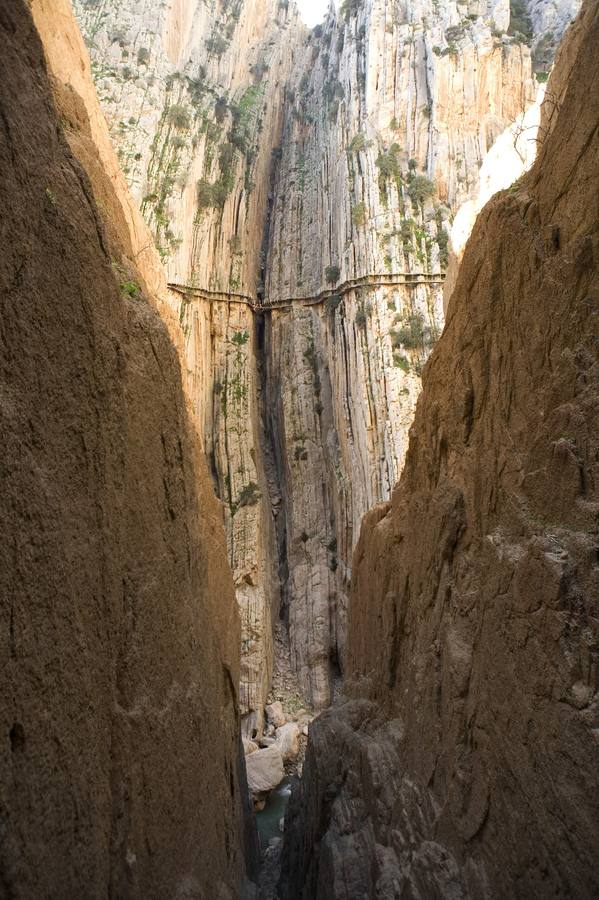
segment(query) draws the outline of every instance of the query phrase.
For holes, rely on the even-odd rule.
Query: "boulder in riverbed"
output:
[[[254,794],[270,791],[277,786],[285,776],[283,765],[283,757],[280,749],[276,744],[267,748],[257,750],[246,757],[246,765],[249,790]]]
[[[296,723],[288,723],[277,729],[276,734],[276,746],[280,751],[284,761],[288,762],[296,758],[299,752],[299,741],[300,729]]]
[[[280,701],[276,701],[264,707],[267,719],[275,728],[279,728],[285,724],[286,719],[282,704]]]
[[[242,740],[243,745],[244,755],[247,756],[254,752],[258,750],[258,744],[251,740],[247,738],[243,737]]]

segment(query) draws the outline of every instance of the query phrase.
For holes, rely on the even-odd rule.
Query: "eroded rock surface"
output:
[[[389,497],[402,469],[423,366],[443,327],[443,283],[448,260],[450,219],[460,205],[479,192],[479,166],[496,139],[533,102],[535,90],[530,51],[523,36],[511,34],[509,3],[470,4],[467,12],[456,3],[345,3],[310,35],[291,74],[275,186],[267,261],[266,298],[272,305],[292,297],[290,306],[271,311],[268,382],[274,401],[269,428],[275,435],[284,505],[287,568],[283,599],[288,616],[292,658],[306,696],[318,708],[327,707],[345,657],[351,561],[363,515],[374,504]]]
[[[534,101],[536,89],[531,48],[543,15],[560,24],[545,51],[548,61],[577,1],[539,0],[520,26],[517,6],[503,0],[470,3],[347,1],[309,34],[299,21],[294,5],[271,0],[246,0],[208,5],[190,0],[162,7],[145,0],[105,0],[99,5],[76,0],[75,7],[91,53],[96,82],[124,171],[159,246],[171,283],[170,299],[184,333],[187,383],[217,491],[224,505],[229,558],[233,570],[242,623],[241,705],[246,735],[260,731],[273,665],[273,627],[280,610],[290,630],[291,659],[307,702],[317,708],[328,706],[345,657],[351,561],[363,515],[373,504],[388,498],[402,470],[424,363],[443,326],[443,284],[449,256],[451,219],[461,205],[481,194],[479,169],[498,139]]]
[[[10,897],[240,897],[245,870],[242,812],[247,789],[241,763],[237,704],[239,623],[218,505],[212,491],[200,444],[188,418],[178,357],[141,271],[130,268],[134,240],[94,134],[83,96],[54,81],[55,97],[63,100],[59,117],[28,2],[15,0],[0,10],[0,237],[2,470],[0,593],[2,597],[2,706],[0,894]],[[66,17],[62,48],[63,60],[86,73]],[[102,188],[116,220],[107,231],[96,198]]]
[[[293,797],[287,822],[284,873],[285,896],[324,900],[357,897],[595,897],[599,890],[599,798],[596,768],[599,721],[599,588],[597,558],[599,379],[596,348],[599,337],[599,82],[595,51],[599,43],[599,8],[587,1],[559,57],[549,88],[555,102],[545,104],[541,153],[532,172],[485,207],[467,248],[442,337],[426,367],[404,472],[390,503],[378,505],[366,516],[354,560],[348,651],[348,682],[345,701],[313,723],[301,790]]]

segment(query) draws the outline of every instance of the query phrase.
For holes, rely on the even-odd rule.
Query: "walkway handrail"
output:
[[[356,289],[402,286],[414,286],[422,284],[441,285],[445,282],[445,273],[373,273],[347,280],[340,285],[324,289],[315,295],[280,298],[272,300],[259,298],[248,294],[230,291],[220,291],[172,282],[168,283],[168,289],[186,296],[197,296],[209,300],[225,300],[229,302],[242,302],[257,310],[285,307],[298,303],[305,305],[316,305],[335,295],[343,295]]]

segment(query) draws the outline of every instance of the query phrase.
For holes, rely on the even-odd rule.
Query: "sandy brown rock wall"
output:
[[[367,896],[464,897],[595,897],[599,888],[596,864],[599,802],[596,774],[598,719],[599,585],[597,579],[597,434],[599,383],[596,357],[599,231],[598,158],[599,89],[595,56],[599,32],[599,9],[587,2],[560,56],[549,88],[560,101],[546,108],[545,140],[533,171],[486,206],[467,247],[444,333],[426,367],[404,472],[390,502],[374,508],[365,519],[354,560],[348,650],[349,698],[313,725],[304,781],[289,818],[285,878],[288,896],[318,898]]]
[[[178,359],[166,328],[141,290],[131,297],[112,266],[111,246],[86,173],[69,147],[54,104],[41,45],[26,3],[20,1],[1,8],[0,143],[2,350],[2,588],[2,755],[0,882],[3,896],[156,897],[184,895],[239,897],[244,876],[242,824],[243,777],[239,774],[237,697],[239,625],[218,507],[212,493],[199,444],[188,419]]]

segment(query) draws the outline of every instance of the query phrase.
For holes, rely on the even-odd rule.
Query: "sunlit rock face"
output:
[[[455,284],[462,256],[478,215],[484,206],[495,193],[512,185],[528,170],[535,160],[539,138],[538,134],[541,114],[541,105],[545,95],[545,86],[540,84],[535,102],[523,113],[499,136],[483,159],[479,173],[479,188],[472,198],[463,203],[456,212],[450,232],[449,259],[444,287],[444,307],[446,308]]]
[[[229,559],[234,575],[242,622],[241,708],[247,733],[260,726],[272,668],[272,616],[278,613],[280,590],[272,508],[273,474],[266,475],[258,402],[258,378],[253,314],[248,303],[256,299],[263,263],[262,248],[267,217],[274,147],[279,145],[284,85],[304,31],[295,9],[274,0],[251,0],[211,7],[195,0],[183,0],[167,6],[149,2],[107,2],[100,7],[77,0],[74,4],[90,50],[96,83],[125,175],[152,231],[171,282],[181,288],[169,294],[185,339],[185,376],[225,519]],[[230,304],[231,294],[241,302]]]
[[[271,140],[276,140],[282,95],[281,88],[293,59],[294,47],[301,39],[304,31],[294,7],[272,0],[238,0],[210,5],[198,0],[181,0],[168,4],[145,0],[107,0],[101,4],[84,0],[74,0],[73,4],[90,51],[95,82],[128,183],[154,233],[171,281],[220,290],[255,294],[268,190]]]
[[[401,471],[425,361],[443,326],[443,291],[452,238],[470,222],[494,183],[498,163],[511,139],[501,136],[533,104],[537,89],[527,35],[515,29],[509,1],[459,3],[348,1],[309,34],[292,5],[258,0],[208,6],[198,0],[180,0],[173,4],[109,0],[101,6],[74,0],[91,55],[96,82],[125,174],[155,237],[171,283],[170,299],[184,334],[187,384],[223,512],[242,621],[241,701],[247,734],[259,727],[272,667],[272,622],[281,609],[290,631],[292,658],[307,698],[318,707],[329,704],[335,675],[343,667],[351,560],[362,516],[370,506],[388,496]],[[456,222],[452,219],[463,203],[472,203]]]

